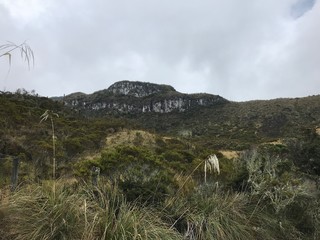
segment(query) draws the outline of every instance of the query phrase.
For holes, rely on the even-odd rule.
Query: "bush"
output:
[[[184,161],[183,156],[183,155],[177,152],[173,151],[166,151],[166,152],[162,154],[163,159],[169,162],[182,162]]]
[[[172,179],[165,175],[165,173],[153,170],[146,171],[136,168],[126,172],[122,176],[119,183],[119,187],[123,192],[127,200],[131,202],[138,202],[144,205],[152,206],[150,205],[156,206],[163,202],[168,195],[172,192],[174,184],[173,185]],[[148,171],[148,175],[144,174]]]
[[[297,173],[292,162],[286,159],[283,159],[265,154],[262,154],[256,151],[251,151],[243,155],[243,160],[245,161],[248,174],[248,179],[247,181],[249,193],[253,200],[264,206],[267,211],[272,214],[274,219],[279,221],[281,228],[281,233],[285,234],[285,232],[291,233],[290,239],[299,239],[299,236],[311,237],[316,234],[319,224],[314,216],[314,214],[317,192],[310,192],[303,179],[302,176]]]

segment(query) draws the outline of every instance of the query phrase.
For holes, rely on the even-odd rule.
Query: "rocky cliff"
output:
[[[65,105],[78,110],[99,113],[112,113],[116,112],[121,113],[142,113],[153,112],[158,113],[183,112],[193,108],[223,104],[228,102],[227,100],[217,95],[205,94],[185,94],[177,92],[172,86],[141,82],[121,81],[113,84],[107,89],[96,92],[92,94],[74,93],[61,98]]]

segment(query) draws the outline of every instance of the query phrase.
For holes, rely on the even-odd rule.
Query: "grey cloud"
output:
[[[77,91],[92,92],[107,87],[116,81],[124,79],[170,84],[182,92],[207,92],[220,95],[233,100],[245,100],[261,98],[288,97],[319,93],[320,88],[317,79],[319,73],[315,66],[318,60],[316,52],[319,29],[318,25],[320,13],[317,1],[303,16],[296,19],[292,18],[292,8],[297,4],[297,0],[269,1],[208,1],[179,0],[173,1],[128,0],[108,1],[99,0],[89,1],[46,1],[46,5],[37,14],[34,18],[23,20],[19,27],[19,18],[10,17],[5,7],[0,5],[0,11],[6,21],[0,23],[0,30],[13,41],[20,41],[25,38],[33,48],[36,56],[36,67],[29,72],[18,58],[7,82],[1,84],[11,90],[21,87],[35,90],[43,95],[61,95]],[[293,88],[285,88],[289,83]],[[304,86],[303,81],[310,83]]]
[[[317,0],[297,0],[295,4],[292,5],[291,10],[291,14],[294,18],[298,18],[302,16],[313,7],[316,1]]]

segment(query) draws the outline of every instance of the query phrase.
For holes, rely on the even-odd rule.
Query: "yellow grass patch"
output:
[[[238,158],[240,155],[240,151],[224,150],[223,150],[218,151],[222,154],[223,154],[224,157],[230,159]]]
[[[115,147],[113,146],[122,145],[128,145],[151,146],[155,145],[155,135],[145,131],[141,130],[126,130],[125,128],[125,130],[115,133],[111,135],[106,138],[106,148]]]
[[[283,141],[281,139],[277,139],[277,140],[270,142],[262,143],[265,144],[280,145],[284,145]]]

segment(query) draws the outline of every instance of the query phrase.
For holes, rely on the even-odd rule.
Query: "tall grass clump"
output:
[[[192,194],[188,197],[184,198],[177,198],[166,207],[166,212],[173,220],[171,227],[176,229],[183,235],[185,239],[195,239],[199,240],[214,239],[238,239],[269,239],[265,237],[271,234],[261,227],[267,223],[272,224],[268,216],[263,212],[259,210],[254,212],[254,208],[251,204],[250,199],[245,193],[237,193],[227,192],[217,189],[216,185],[207,184],[200,187]]]
[[[180,234],[163,222],[157,212],[150,209],[127,202],[118,190],[116,186],[106,183],[102,186],[98,187],[93,187],[85,184],[81,186],[77,185],[68,186],[60,180],[56,182],[56,191],[54,195],[51,181],[41,186],[35,185],[30,185],[18,190],[8,198],[6,203],[1,206],[3,233],[4,239],[36,239],[78,239],[82,240],[103,239],[181,239]]]
[[[168,224],[164,223],[155,209],[147,208],[134,203],[128,203],[125,199],[123,195],[119,193],[118,188],[109,184],[104,183],[103,186],[86,191],[87,198],[91,199],[88,206],[87,217],[85,217],[92,220],[86,225],[87,230],[84,235],[83,239],[92,239],[93,236],[99,236],[99,239],[117,240],[118,239],[182,239],[179,233],[173,229],[169,228]]]
[[[41,186],[33,185],[25,186],[15,192],[9,197],[8,202],[4,205],[5,223],[7,228],[5,234],[8,239],[77,239],[81,239],[81,231],[84,227],[83,215],[83,211],[81,207],[83,203],[83,198],[81,195],[74,193],[70,194],[61,184],[57,184],[56,190],[55,194],[52,190],[52,182],[49,182]]]

